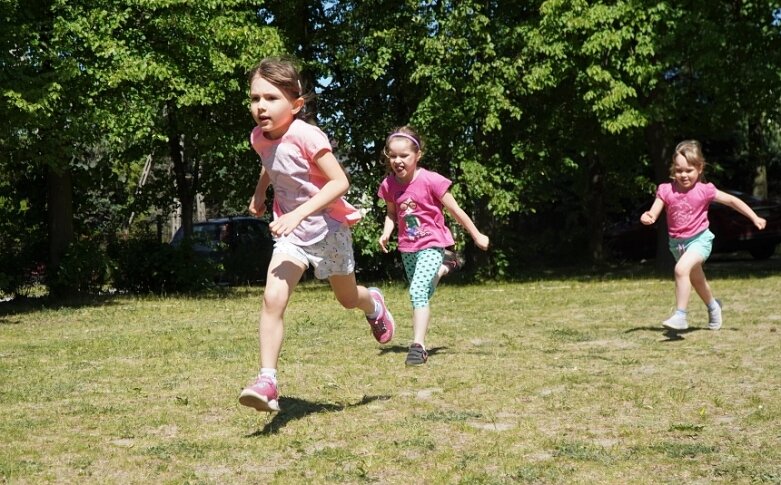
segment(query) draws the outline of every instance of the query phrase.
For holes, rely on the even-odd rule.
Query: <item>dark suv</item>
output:
[[[238,216],[223,218],[211,219],[193,224],[192,247],[196,254],[209,259],[219,265],[219,282],[232,284],[265,281],[267,269],[271,258],[274,242],[269,229],[267,221],[247,216]],[[184,231],[180,228],[172,239],[171,244],[177,247],[181,245],[184,239]]]

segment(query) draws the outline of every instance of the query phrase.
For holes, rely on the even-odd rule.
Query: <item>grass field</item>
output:
[[[11,483],[482,483],[781,483],[781,262],[778,255],[768,262],[715,261],[705,270],[724,307],[725,328],[715,333],[706,329],[707,313],[695,295],[689,312],[693,328],[683,334],[666,334],[658,323],[673,309],[673,276],[657,276],[642,268],[624,268],[612,274],[540,275],[518,283],[443,284],[434,299],[428,365],[406,369],[403,363],[411,333],[411,311],[403,283],[381,284],[399,326],[394,342],[383,347],[374,342],[360,313],[342,310],[325,286],[307,282],[296,293],[288,311],[286,340],[280,365],[281,414],[261,414],[238,405],[237,395],[257,371],[257,317],[263,288],[237,288],[201,298],[112,297],[50,308],[35,300],[0,303],[0,481]]]

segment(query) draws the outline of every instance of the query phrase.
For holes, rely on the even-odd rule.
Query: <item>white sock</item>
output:
[[[259,376],[265,376],[271,378],[276,385],[277,381],[277,370],[274,368],[261,368]]]
[[[367,314],[367,317],[373,320],[379,317],[380,314],[382,309],[380,304],[378,300],[373,299],[374,305],[374,312],[370,314]]]
[[[706,305],[708,309],[712,311],[717,309],[719,306],[716,300],[714,298],[711,302]]]

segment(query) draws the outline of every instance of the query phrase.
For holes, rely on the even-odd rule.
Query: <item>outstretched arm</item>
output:
[[[751,220],[754,225],[760,230],[764,229],[766,225],[766,220],[760,217],[742,200],[730,194],[717,190],[716,194],[715,201],[731,208],[742,214]]]
[[[649,210],[645,212],[641,216],[640,221],[645,225],[650,225],[655,223],[664,207],[664,203],[661,199],[657,197]]]
[[[457,202],[450,192],[448,190],[441,199],[442,204],[461,226],[465,228],[479,248],[483,250],[487,250],[489,243],[489,238],[479,231],[469,216],[462,210]]]

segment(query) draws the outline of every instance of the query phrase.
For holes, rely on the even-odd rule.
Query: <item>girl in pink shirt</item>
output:
[[[413,308],[413,341],[406,359],[406,365],[421,365],[427,361],[428,354],[425,347],[425,338],[430,321],[429,301],[440,278],[453,266],[458,266],[457,260],[445,263],[446,248],[454,244],[452,235],[445,222],[443,207],[467,230],[480,250],[488,250],[489,238],[478,230],[471,219],[461,208],[449,191],[451,181],[436,173],[419,167],[418,163],[423,153],[423,141],[412,128],[405,126],[395,130],[387,137],[384,152],[388,160],[392,173],[385,178],[378,189],[378,196],[385,200],[387,208],[383,232],[379,239],[380,248],[387,253],[390,238],[395,226],[398,225],[398,246],[410,285],[409,292]]]
[[[359,212],[342,198],[349,186],[346,174],[333,154],[328,138],[316,127],[298,119],[304,110],[307,96],[303,91],[300,74],[292,62],[279,59],[265,59],[250,72],[250,110],[256,125],[250,136],[251,144],[260,157],[262,165],[259,180],[249,205],[249,212],[255,216],[262,216],[266,209],[266,193],[269,186],[274,185],[273,220],[269,226],[275,240],[273,255],[268,269],[259,326],[260,371],[254,383],[243,390],[238,398],[241,404],[263,411],[279,411],[277,380],[277,368],[284,332],[283,316],[291,295],[307,267],[312,266],[317,279],[327,279],[339,303],[347,309],[360,308],[365,314],[375,339],[381,343],[390,342],[395,330],[393,318],[385,305],[381,292],[376,288],[367,288],[356,284],[350,226],[360,219]]]
[[[646,225],[655,223],[662,210],[666,210],[669,238],[669,247],[676,260],[675,279],[676,312],[661,325],[674,330],[688,329],[687,308],[692,286],[708,308],[709,318],[708,329],[719,330],[722,325],[721,301],[715,299],[703,272],[703,264],[710,255],[714,236],[710,230],[707,211],[710,203],[714,201],[730,207],[749,218],[759,230],[765,229],[766,221],[760,217],[742,200],[716,189],[714,185],[702,180],[706,163],[699,142],[691,139],[678,144],[673,155],[670,171],[672,182],[660,184],[655,200],[650,210],[641,215],[641,222]]]

